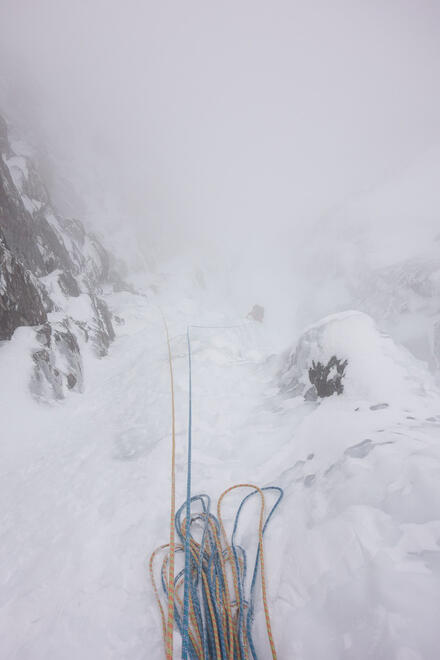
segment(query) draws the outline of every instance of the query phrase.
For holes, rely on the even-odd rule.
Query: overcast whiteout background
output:
[[[50,383],[35,394],[34,356],[42,335],[33,327],[19,327],[0,347],[0,408],[4,417],[0,626],[7,659],[161,658],[160,627],[146,573],[146,555],[166,539],[169,445],[169,407],[165,349],[158,305],[164,309],[172,330],[178,401],[178,496],[184,498],[187,375],[183,334],[188,324],[244,324],[242,330],[201,333],[195,340],[195,491],[209,490],[214,498],[234,480],[283,485],[287,496],[268,538],[268,568],[274,632],[281,659],[433,660],[440,646],[437,616],[440,604],[440,176],[440,4],[434,1],[270,2],[183,2],[0,0],[0,113],[8,122],[11,149],[2,157],[30,220],[43,209],[42,200],[30,194],[28,157],[32,159],[51,197],[49,221],[72,255],[71,240],[55,218],[78,218],[105,246],[124,286],[89,276],[100,260],[85,246],[78,279],[80,295],[66,294],[57,283],[61,267],[35,274],[56,306],[47,315],[53,333],[65,320],[79,343],[74,390]],[[311,359],[328,360],[333,353],[348,361],[344,394],[316,402],[305,401]],[[109,306],[116,337],[100,360],[88,349],[99,315],[88,299],[96,293]],[[260,608],[256,620],[260,658],[268,658]],[[264,324],[245,319],[255,302],[265,307]],[[53,354],[53,367],[62,372],[73,360]]]
[[[315,221],[356,197],[394,179],[439,142],[439,8],[437,2],[224,2],[220,3],[132,2],[10,2],[3,0],[1,7],[1,70],[7,103],[44,136],[45,145],[64,158],[71,177],[97,201],[96,216],[103,231],[136,230],[147,245],[154,233],[169,250],[196,242],[223,244],[250,253],[270,238],[276,249],[290,240],[292,257]],[[433,221],[429,203],[425,207],[399,223],[400,227]],[[103,213],[96,189],[98,182],[107,199],[112,194],[115,206]]]

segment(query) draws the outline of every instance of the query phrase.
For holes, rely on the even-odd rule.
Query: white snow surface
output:
[[[0,632],[3,658],[10,660],[149,660],[163,657],[160,621],[148,577],[147,564],[150,552],[168,538],[170,467],[170,395],[166,345],[158,303],[169,321],[175,370],[177,427],[177,502],[182,504],[185,494],[188,375],[185,335],[186,325],[241,325],[237,329],[192,329],[194,413],[193,444],[193,492],[208,492],[215,502],[224,489],[237,482],[282,486],[286,494],[269,528],[265,544],[269,597],[274,635],[280,660],[433,660],[440,646],[440,399],[435,390],[418,387],[429,376],[413,357],[377,332],[366,315],[338,315],[325,325],[329,343],[339,337],[335,324],[349,329],[351,356],[364,352],[352,375],[347,367],[347,393],[315,403],[282,396],[275,382],[279,359],[271,357],[265,326],[208,307],[202,293],[197,298],[189,288],[168,282],[159,294],[148,293],[145,297],[124,293],[107,295],[107,303],[125,320],[107,358],[100,360],[84,354],[85,391],[53,405],[38,405],[28,392],[32,330],[23,328],[0,346],[0,367],[3,373],[0,406],[4,430],[1,454]],[[260,601],[253,629],[260,659],[270,658]],[[241,539],[251,551],[255,546],[255,528],[248,519]],[[403,373],[415,387],[383,387],[401,381]],[[225,519],[230,526],[236,496],[225,508]],[[351,380],[368,370],[368,388]]]

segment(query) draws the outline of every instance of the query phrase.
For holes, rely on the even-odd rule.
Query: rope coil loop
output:
[[[210,510],[210,498],[206,495],[195,495],[191,499],[192,514],[188,525],[185,515],[187,502],[178,509],[175,519],[175,529],[180,542],[175,546],[176,553],[184,553],[184,543],[189,530],[190,552],[188,592],[188,627],[184,628],[184,603],[180,595],[184,586],[186,567],[177,574],[174,585],[174,617],[182,638],[188,636],[187,652],[190,660],[258,660],[252,637],[252,626],[254,615],[255,589],[259,570],[261,575],[261,591],[268,639],[273,660],[277,658],[272,632],[268,604],[264,557],[263,538],[270,518],[282,499],[283,491],[277,487],[260,488],[252,484],[237,484],[224,491],[218,500],[216,517]],[[245,591],[247,567],[246,552],[236,541],[239,520],[244,506],[253,495],[260,495],[260,506],[258,528],[258,544],[249,593]],[[230,543],[227,537],[221,510],[223,499],[232,491],[239,488],[251,488],[252,492],[243,498],[236,513]],[[163,629],[165,619],[163,607],[155,581],[153,563],[158,553],[169,548],[168,544],[158,548],[152,555],[150,561],[150,573],[156,598],[161,614]],[[170,555],[168,551],[162,561],[161,574],[162,589],[167,598],[171,593],[167,569]],[[269,492],[276,493],[276,500],[265,517],[265,495]]]

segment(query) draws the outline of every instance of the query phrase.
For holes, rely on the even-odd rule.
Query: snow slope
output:
[[[167,357],[163,328],[157,304],[162,306],[170,325],[176,379],[178,503],[184,500],[186,460],[187,380],[185,332],[187,323],[229,325],[238,321],[240,329],[193,330],[194,443],[193,474],[194,491],[207,492],[215,499],[228,486],[241,481],[282,485],[286,494],[267,535],[267,566],[273,627],[280,659],[317,660],[328,659],[433,660],[440,645],[440,631],[437,623],[440,599],[440,400],[436,392],[414,394],[403,390],[391,401],[384,401],[368,388],[362,398],[356,388],[317,404],[281,394],[276,377],[281,358],[269,354],[270,339],[263,326],[208,307],[205,297],[177,273],[155,295],[112,294],[108,300],[111,310],[125,319],[105,361],[84,354],[85,391],[61,402],[40,406],[27,394],[29,329],[18,329],[12,341],[0,345],[0,364],[10,383],[0,391],[0,411],[8,432],[3,440],[0,484],[1,530],[0,559],[2,656],[9,660],[154,659],[163,657],[160,624],[147,574],[149,552],[167,540],[170,443],[170,402]],[[259,658],[269,658],[261,608],[258,604],[255,626]],[[250,548],[254,537],[250,519],[242,538]],[[230,523],[233,507],[228,505],[226,518]]]

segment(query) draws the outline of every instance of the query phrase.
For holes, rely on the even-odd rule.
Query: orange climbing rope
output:
[[[166,319],[162,311],[161,313],[165,329],[167,345],[170,380],[171,400],[171,419],[172,423],[171,434],[171,479],[170,512],[169,551],[168,584],[169,586],[168,593],[167,618],[165,623],[165,617],[161,604],[160,606],[164,631],[164,637],[166,657],[167,660],[172,660],[173,656],[173,644],[175,581],[174,583],[175,561],[175,528],[174,524],[175,512],[175,451],[176,447],[175,436],[175,411],[174,388],[174,379],[171,348],[168,327]],[[152,570],[150,563],[150,573]]]

